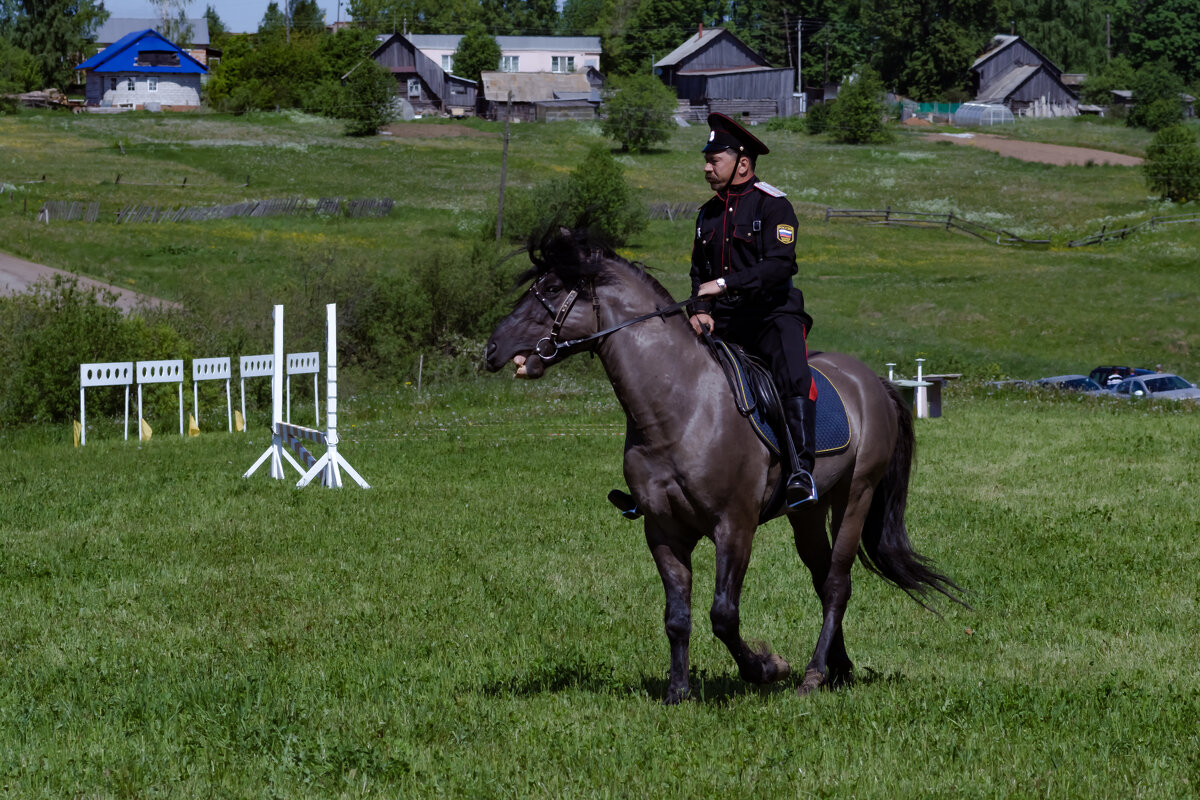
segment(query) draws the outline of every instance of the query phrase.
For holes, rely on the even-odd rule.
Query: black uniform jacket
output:
[[[781,192],[767,184],[752,180],[718,193],[701,207],[698,217],[690,271],[693,297],[702,283],[722,277],[726,280],[726,292],[714,301],[710,298],[693,302],[692,313],[710,313],[717,321],[741,321],[774,313],[803,313],[803,294],[792,287],[791,278],[797,271],[795,252],[797,219],[791,204]],[[805,314],[807,328],[811,323]]]

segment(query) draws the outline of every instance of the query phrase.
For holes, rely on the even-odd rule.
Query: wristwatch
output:
[[[715,281],[716,284],[721,291],[721,292],[725,292],[726,288],[726,280],[722,277],[718,277]]]

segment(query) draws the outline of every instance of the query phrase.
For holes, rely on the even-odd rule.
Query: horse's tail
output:
[[[915,437],[912,413],[893,386],[883,381],[898,422],[899,434],[886,474],[877,486],[862,534],[859,559],[866,568],[894,584],[923,606],[930,608],[925,601],[932,589],[954,601],[966,605],[955,593],[964,591],[949,578],[935,569],[932,561],[916,552],[911,546],[905,524],[905,514],[910,476],[915,454]]]

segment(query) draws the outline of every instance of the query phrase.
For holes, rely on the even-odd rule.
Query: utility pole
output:
[[[288,44],[290,45],[290,31],[291,23],[290,0],[285,0],[285,37]]]
[[[1106,61],[1111,61],[1111,15],[1106,12]]]
[[[803,94],[802,71],[801,65],[802,59],[802,27],[803,23],[802,18],[798,18],[797,23],[797,54],[796,58],[797,80],[797,94]]]
[[[501,242],[503,225],[504,199],[506,181],[507,157],[510,136],[509,132],[513,95],[513,91],[509,90],[507,96],[507,103],[502,155],[502,160],[496,229],[496,239],[497,243]]]

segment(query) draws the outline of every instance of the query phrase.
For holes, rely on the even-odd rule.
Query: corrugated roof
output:
[[[161,18],[133,18],[111,17],[101,25],[96,34],[95,40],[97,44],[106,45],[114,43],[131,33],[147,29],[157,29],[161,23]],[[210,44],[210,36],[207,19],[203,17],[187,20],[192,29],[191,44],[198,46],[206,46]]]
[[[591,96],[592,89],[584,73],[551,73],[483,72],[481,76],[483,87],[484,98],[494,102],[506,102],[509,90],[513,92],[512,102],[530,103],[560,98],[565,95],[587,97]]]
[[[494,37],[502,52],[527,51],[568,51],[601,52],[601,44],[600,37],[590,36],[507,36],[503,35]],[[456,50],[462,35],[450,34],[409,34],[407,38],[419,49],[443,49]]]
[[[699,30],[673,51],[654,64],[655,67],[671,66],[713,42],[719,35],[726,33],[724,28],[713,28],[708,30]]]
[[[1024,66],[1015,66],[1001,76],[986,89],[987,94],[981,94],[975,101],[981,103],[994,103],[1001,104],[1026,81],[1044,67],[1040,66],[1026,65]]]
[[[104,73],[129,72],[152,73],[199,74],[207,73],[207,69],[187,53],[152,29],[131,32],[104,50],[81,63],[76,69]],[[143,51],[157,52],[168,51],[177,52],[180,64],[155,66],[137,64],[138,56]]]

